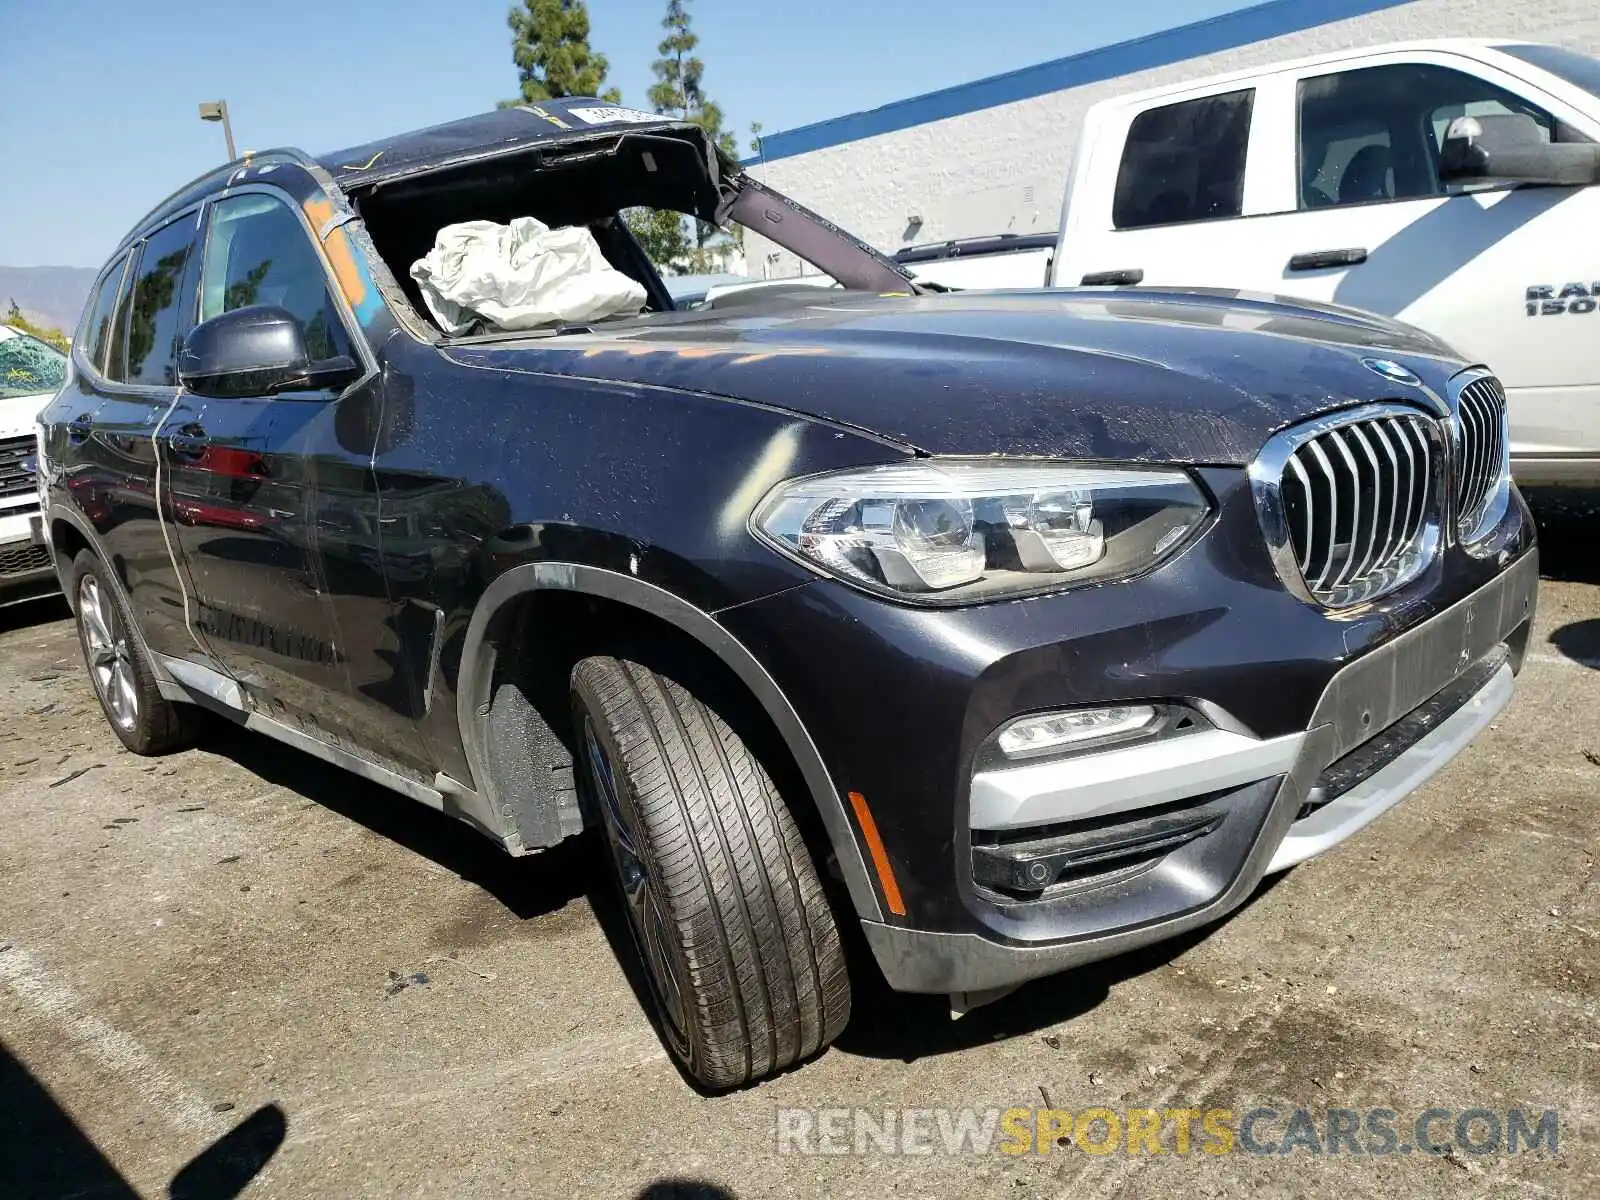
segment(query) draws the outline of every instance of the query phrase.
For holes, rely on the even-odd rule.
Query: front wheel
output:
[[[663,1039],[688,1074],[709,1088],[736,1087],[777,1071],[820,1051],[842,1031],[849,1019],[850,989],[840,937],[804,839],[767,773],[737,734],[694,693],[639,663],[607,657],[580,660],[572,672],[572,706],[584,796],[599,819],[634,941],[643,962]]]
[[[162,698],[149,661],[133,632],[126,611],[105,574],[104,563],[92,552],[84,549],[74,558],[69,579],[79,637],[95,694],[114,733],[126,748],[140,755],[157,755],[183,748],[193,743],[201,713]]]

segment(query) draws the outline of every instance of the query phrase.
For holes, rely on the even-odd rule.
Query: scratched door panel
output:
[[[317,711],[329,688],[343,691],[328,599],[319,588],[306,525],[307,491],[303,451],[328,398],[322,394],[286,393],[272,398],[210,399],[186,394],[162,428],[160,442],[169,526],[185,561],[195,592],[195,630],[214,657],[239,681],[252,704],[270,713]]]
[[[306,469],[310,485],[308,518],[320,588],[330,600],[344,697],[323,716],[340,734],[392,768],[431,781],[434,760],[415,724],[430,702],[428,673],[437,622],[436,606],[405,601],[392,604],[380,546],[387,533],[371,458],[384,401],[385,379],[358,388],[329,407],[316,423]]]

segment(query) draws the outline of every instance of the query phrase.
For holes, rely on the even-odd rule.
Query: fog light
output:
[[[1150,705],[1124,705],[1044,714],[1019,719],[1003,730],[998,739],[999,748],[1009,757],[1024,757],[1047,751],[1127,734],[1149,726],[1156,720],[1157,709]]]

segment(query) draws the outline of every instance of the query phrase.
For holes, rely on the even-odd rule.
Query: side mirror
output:
[[[1523,114],[1455,118],[1448,127],[1441,150],[1439,168],[1441,183],[1502,181],[1565,186],[1583,186],[1600,182],[1600,145],[1588,143],[1555,143],[1547,140],[1545,130],[1531,117]]]
[[[184,340],[178,363],[179,379],[186,389],[198,395],[219,398],[268,396],[287,389],[317,389],[341,387],[359,377],[361,368],[346,355],[314,363],[309,359],[303,326],[290,312],[277,306],[258,305],[235,309],[198,324]]]

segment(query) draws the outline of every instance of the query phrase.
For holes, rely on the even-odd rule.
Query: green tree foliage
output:
[[[705,93],[703,85],[704,64],[694,53],[699,41],[692,28],[687,7],[689,0],[668,0],[666,13],[661,23],[666,35],[658,46],[659,57],[652,68],[657,80],[648,91],[648,99],[656,112],[673,116],[702,127],[726,158],[737,158],[737,140],[733,133],[722,129],[724,117],[720,106]],[[717,228],[704,222],[696,222],[696,248],[703,250]]]
[[[34,337],[65,353],[69,351],[69,339],[62,331],[33,322],[24,315],[14,299],[9,300],[9,310],[2,323]]]
[[[630,230],[652,262],[659,268],[666,270],[683,270],[689,256],[689,244],[685,232],[683,215],[672,211],[643,208],[626,210],[623,215]]]
[[[685,0],[669,0],[662,24],[668,35],[657,45],[660,56],[652,66],[658,81],[648,90],[648,98],[656,112],[675,115],[686,121],[700,97],[700,87],[704,69],[703,63],[692,54],[699,40],[691,28]]]
[[[655,112],[674,115],[703,128],[728,157],[737,157],[736,136],[722,128],[724,116],[720,106],[706,94],[703,86],[704,64],[694,53],[699,41],[691,26],[691,19],[687,7],[689,0],[668,0],[666,14],[661,22],[666,35],[658,46],[659,58],[652,64],[657,81],[647,93]]]
[[[573,96],[598,96],[614,103],[621,101],[619,89],[602,89],[609,66],[605,55],[594,52],[589,44],[590,22],[584,0],[523,0],[508,11],[508,22],[513,34],[513,57],[519,72],[521,97],[501,104],[507,105]]]

